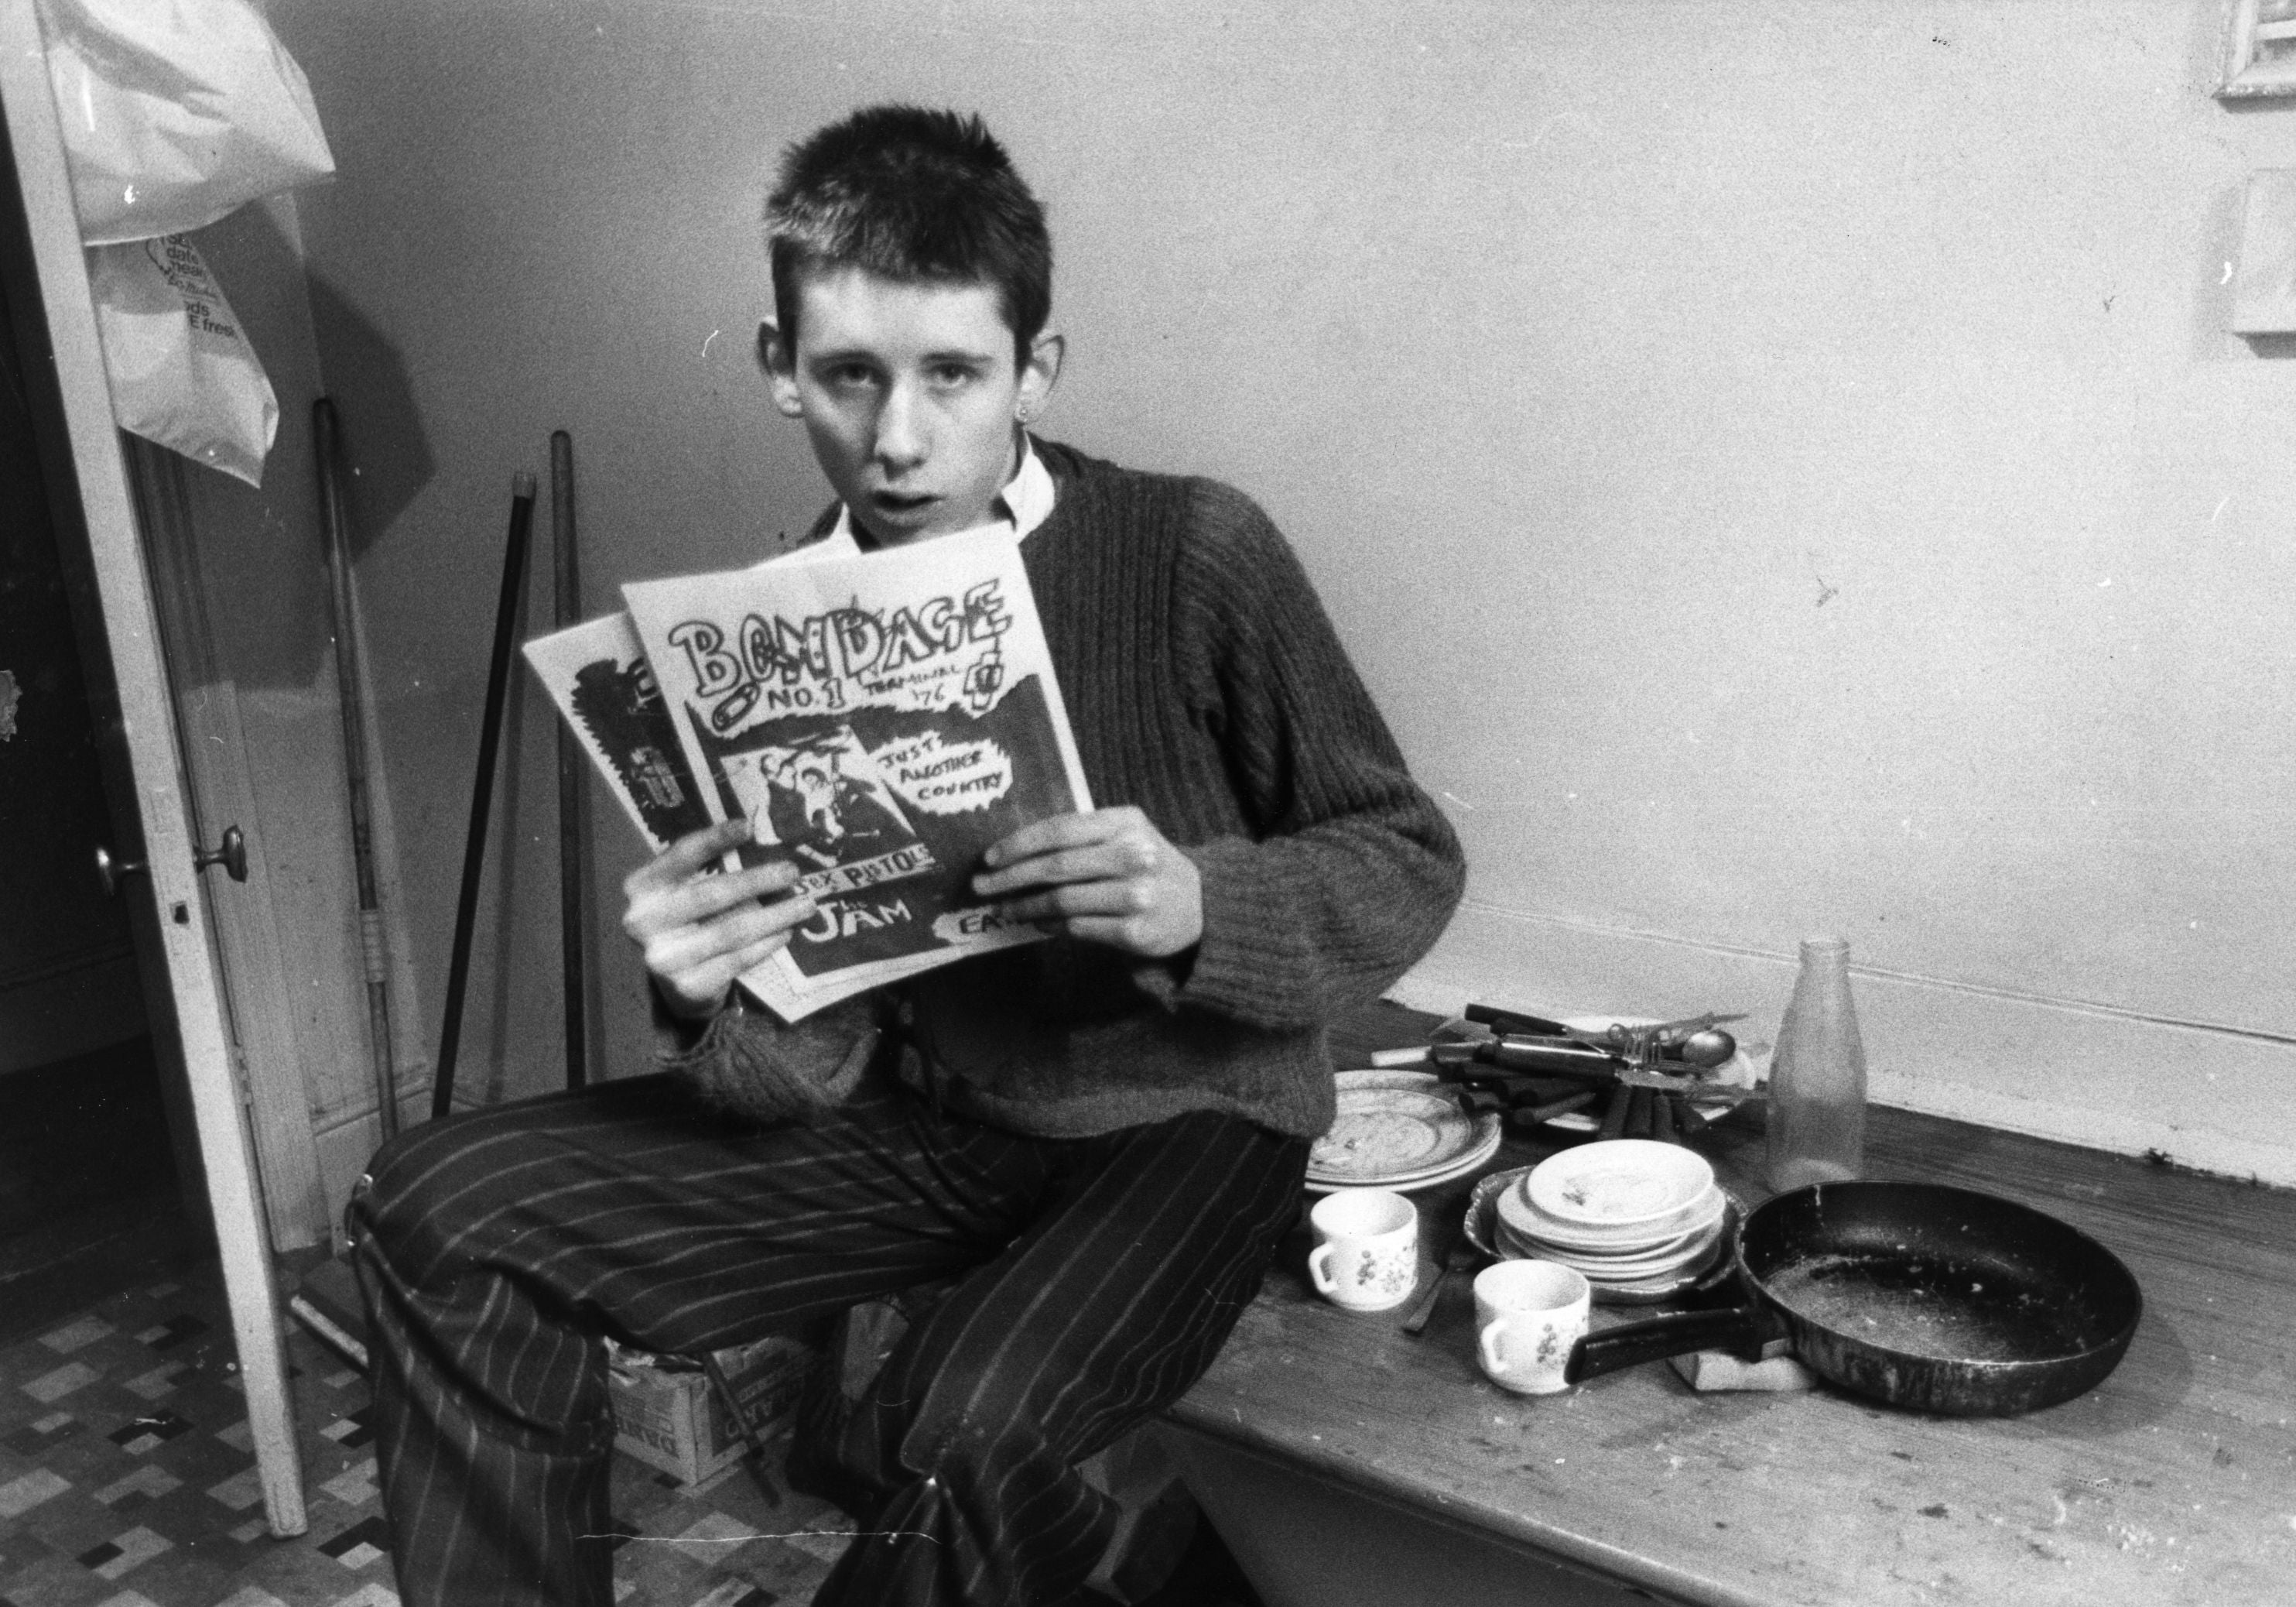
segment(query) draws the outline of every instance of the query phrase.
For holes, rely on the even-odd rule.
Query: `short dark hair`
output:
[[[996,291],[1022,365],[1050,316],[1052,252],[1043,209],[978,115],[894,104],[865,108],[789,147],[783,156],[764,214],[775,300],[784,350],[795,351],[800,276],[823,268],[856,267],[895,281],[983,284]]]

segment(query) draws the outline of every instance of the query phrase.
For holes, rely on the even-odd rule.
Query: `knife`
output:
[[[1610,1051],[1572,1037],[1508,1034],[1500,1036],[1437,1043],[1430,1047],[1429,1059],[1438,1068],[1477,1065],[1491,1066],[1505,1071],[1601,1080],[1615,1075],[1627,1062]]]
[[[1495,1034],[1516,1034],[1553,1037],[1573,1036],[1572,1029],[1562,1023],[1481,1004],[1471,1003],[1464,1007],[1461,1014],[1465,1020],[1490,1027]]]
[[[1424,1330],[1447,1281],[1455,1273],[1471,1271],[1480,1254],[1466,1233],[1464,1216],[1453,1230],[1454,1235],[1446,1249],[1441,1265],[1428,1288],[1400,1325],[1404,1333],[1416,1337]]]

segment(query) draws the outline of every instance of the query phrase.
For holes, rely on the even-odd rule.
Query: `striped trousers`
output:
[[[1212,1112],[1082,1140],[1029,1139],[946,1113],[874,1067],[852,1101],[818,1126],[751,1126],[707,1113],[666,1076],[644,1076],[452,1117],[406,1133],[380,1151],[348,1208],[355,1255],[368,1307],[381,1477],[402,1597],[409,1607],[611,1607],[609,1463],[613,1436],[601,1336],[660,1353],[700,1353],[792,1329],[872,1297],[953,1278],[955,1284],[906,1335],[866,1394],[806,1454],[857,1507],[860,1533],[816,1600],[857,1607],[1062,1603],[1075,1598],[1106,1545],[1115,1512],[1074,1465],[1182,1395],[1210,1366],[1300,1206],[1307,1144]]]

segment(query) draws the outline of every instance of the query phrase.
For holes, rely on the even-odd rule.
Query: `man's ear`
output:
[[[792,354],[786,350],[776,320],[768,318],[760,321],[757,339],[758,359],[767,379],[776,409],[790,417],[801,416],[802,408],[796,379]]]
[[[1044,410],[1056,384],[1064,358],[1064,337],[1055,333],[1044,333],[1037,337],[1021,372],[1015,409],[1016,419],[1022,424],[1032,423]]]

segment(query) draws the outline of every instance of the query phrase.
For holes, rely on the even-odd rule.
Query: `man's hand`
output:
[[[1171,845],[1139,809],[1128,806],[1053,817],[1024,827],[990,847],[972,886],[979,896],[998,899],[1004,915],[1147,958],[1171,956],[1196,944],[1202,932],[1201,878],[1193,861]]]
[[[813,918],[816,908],[809,896],[782,897],[799,877],[794,866],[780,862],[720,874],[705,873],[728,851],[750,839],[749,820],[737,818],[684,836],[625,879],[624,931],[643,951],[645,964],[671,1012],[687,1019],[703,1018],[721,1008],[734,977],[787,945],[792,929]]]

